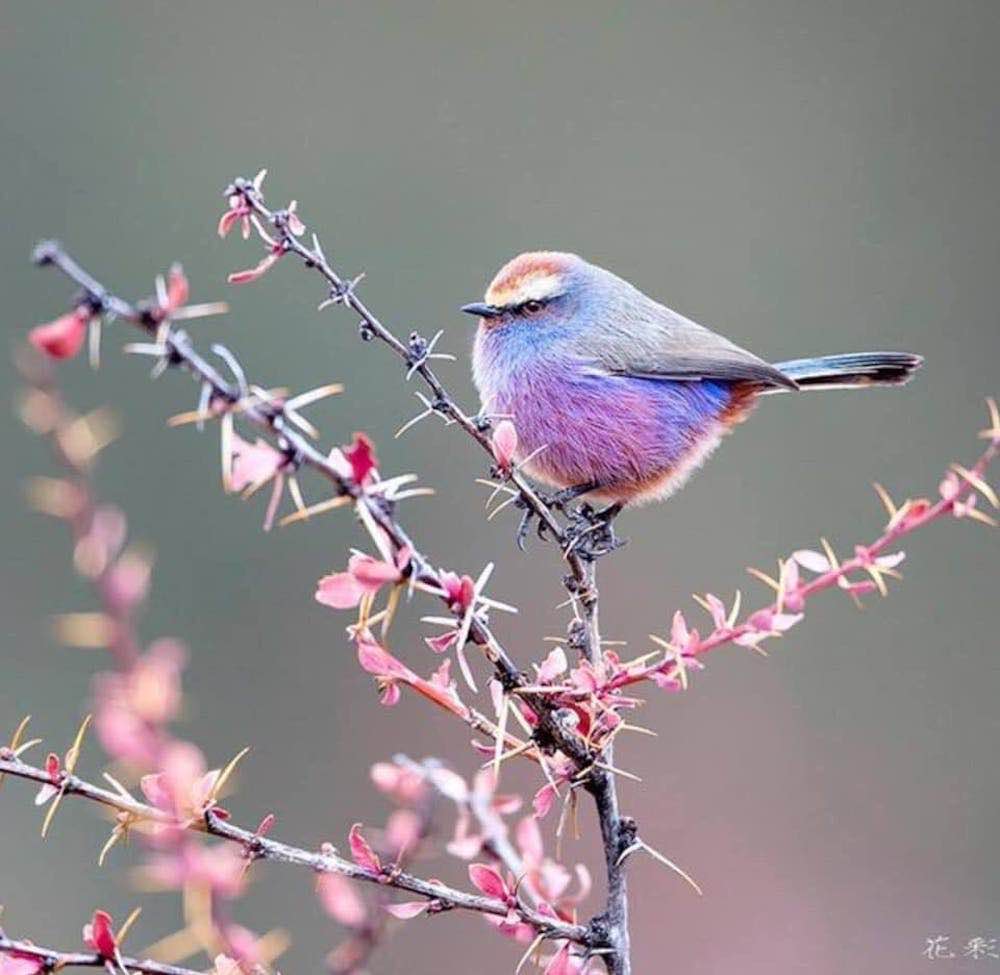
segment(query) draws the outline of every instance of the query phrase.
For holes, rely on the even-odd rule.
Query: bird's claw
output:
[[[627,539],[619,539],[614,530],[614,520],[623,508],[620,504],[611,504],[602,509],[594,509],[590,504],[585,504],[572,514],[570,524],[566,533],[565,554],[574,553],[584,561],[591,561],[615,551],[627,544]]]
[[[596,482],[589,482],[564,488],[549,495],[541,494],[540,498],[548,508],[558,510],[568,514],[568,507],[571,503],[599,486]]]

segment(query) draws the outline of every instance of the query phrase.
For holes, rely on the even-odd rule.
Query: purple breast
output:
[[[663,478],[700,448],[702,440],[718,438],[719,420],[724,418],[733,398],[728,386],[709,382],[685,383],[600,375],[551,359],[513,371],[493,386],[491,412],[510,414],[518,431],[521,459],[539,450],[527,468],[531,474],[557,486],[569,486],[593,481],[628,492],[640,485]]]

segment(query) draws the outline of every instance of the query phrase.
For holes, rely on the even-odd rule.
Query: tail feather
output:
[[[896,386],[906,384],[923,363],[923,357],[914,354],[898,352],[872,352],[868,353],[851,353],[793,360],[776,363],[775,367],[803,389],[820,389],[853,388],[871,386]]]

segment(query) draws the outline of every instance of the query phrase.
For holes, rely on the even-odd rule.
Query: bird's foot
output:
[[[614,520],[624,507],[621,503],[615,503],[597,510],[587,503],[570,514],[570,520],[566,533],[565,554],[574,553],[586,561],[593,561],[624,546],[628,540],[618,538],[614,530]]]
[[[547,495],[539,495],[547,507],[567,513],[570,504],[582,496],[600,487],[597,481],[592,481],[571,486]]]
[[[539,492],[538,496],[545,507],[552,511],[558,511],[566,515],[573,521],[578,514],[570,510],[571,503],[583,495],[595,489],[599,486],[596,482],[588,482],[569,487],[549,494]],[[532,521],[538,517],[522,496],[513,504],[523,512],[515,537],[517,546],[521,551],[525,551],[525,543],[531,529]],[[539,539],[544,539],[550,527],[543,518],[538,518],[537,531]]]

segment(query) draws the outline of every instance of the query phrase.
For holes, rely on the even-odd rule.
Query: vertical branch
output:
[[[597,935],[606,947],[605,963],[609,975],[631,975],[628,890],[625,872],[624,855],[636,837],[636,825],[633,819],[621,815],[614,773],[607,769],[614,766],[614,742],[610,739],[603,752],[603,768],[593,767],[585,786],[594,799],[601,832],[606,868],[607,900],[604,912],[591,921]],[[602,660],[602,652],[599,615],[599,597],[596,579],[596,561],[587,564],[586,590],[579,599],[582,615],[582,653],[593,666],[598,667]]]

